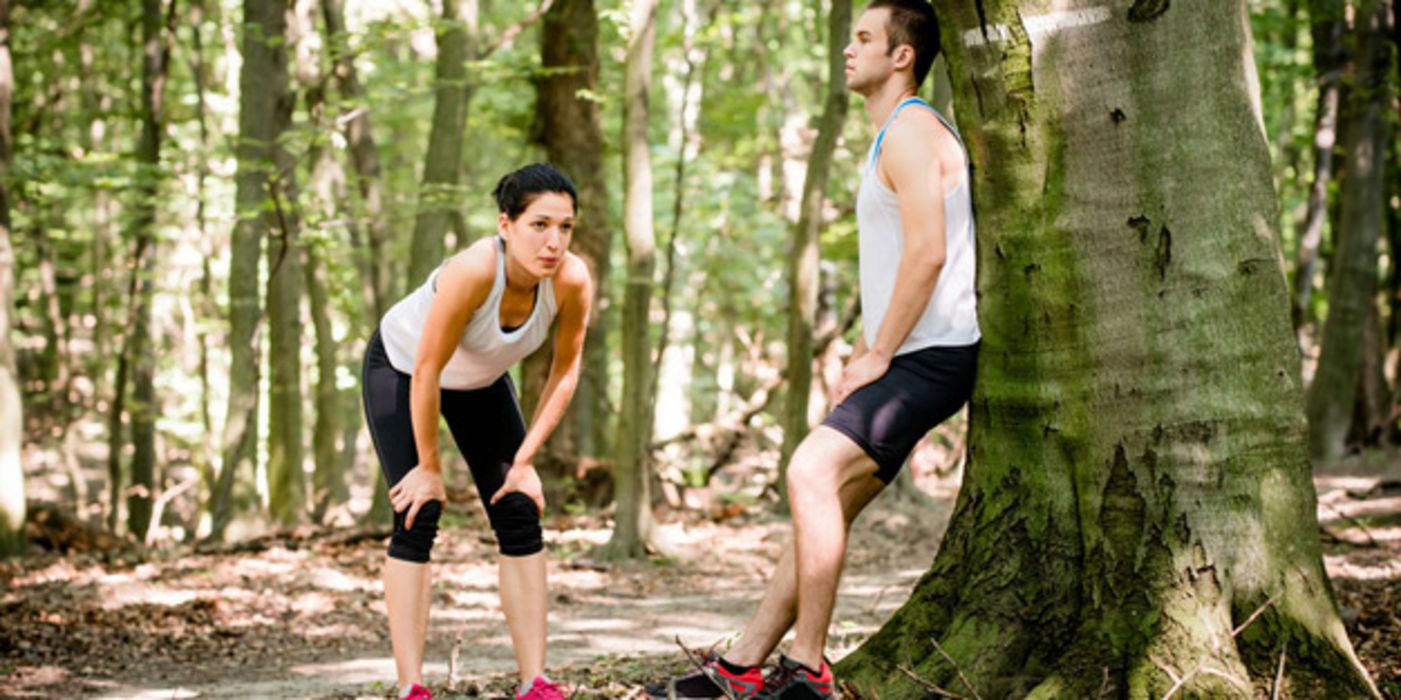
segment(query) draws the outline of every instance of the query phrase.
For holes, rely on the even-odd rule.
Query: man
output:
[[[864,328],[834,394],[835,410],[797,447],[788,470],[788,485],[794,523],[793,546],[785,550],[758,609],[738,639],[723,655],[708,655],[699,671],[647,689],[653,698],[778,698],[792,700],[834,698],[834,679],[823,654],[851,522],[896,475],[918,439],[966,404],[972,388],[979,336],[974,293],[975,246],[968,156],[957,134],[930,106],[914,97],[939,50],[937,20],[926,0],[874,0],[858,20],[845,52],[847,88],[863,96],[876,139],[864,163],[857,205],[860,280]],[[796,621],[795,640],[766,679],[760,666]]]

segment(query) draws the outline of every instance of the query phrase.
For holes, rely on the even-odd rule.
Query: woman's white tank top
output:
[[[557,309],[551,278],[542,279],[537,286],[535,303],[526,322],[512,331],[503,331],[500,326],[500,307],[506,284],[504,241],[496,237],[496,273],[493,286],[487,298],[468,320],[458,344],[440,376],[440,387],[447,389],[462,390],[486,387],[494,382],[517,362],[537,349],[546,340]],[[436,283],[442,265],[429,274],[425,283],[393,306],[381,320],[379,330],[390,363],[397,371],[412,374],[421,336],[436,289]]]

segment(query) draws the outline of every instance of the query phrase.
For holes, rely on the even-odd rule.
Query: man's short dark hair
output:
[[[888,9],[890,14],[887,29],[889,43],[888,52],[893,52],[899,45],[908,45],[913,49],[915,56],[913,77],[917,88],[922,84],[941,48],[938,21],[930,4],[925,0],[872,0],[867,7],[868,10],[883,8]]]

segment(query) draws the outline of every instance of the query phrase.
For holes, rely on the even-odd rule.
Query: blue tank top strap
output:
[[[938,110],[921,98],[917,97],[909,97],[899,103],[889,116],[879,131],[872,149],[870,160],[872,164],[877,160],[886,131],[900,111],[905,107],[911,105],[917,105],[925,108],[932,112],[936,117],[955,137],[964,151],[966,160],[971,167],[971,157],[960,133],[954,125],[941,114]]]

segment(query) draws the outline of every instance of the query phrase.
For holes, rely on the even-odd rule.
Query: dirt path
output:
[[[394,675],[378,575],[384,545],[374,540],[348,546],[294,541],[262,552],[217,555],[163,554],[141,564],[87,557],[49,558],[0,569],[0,697],[204,698],[387,698]],[[625,698],[638,679],[659,677],[683,663],[673,640],[704,647],[736,631],[751,612],[770,568],[789,532],[787,523],[758,508],[719,524],[696,517],[664,526],[677,556],[611,569],[590,566],[585,554],[609,535],[598,520],[560,518],[550,522],[550,668],[570,684],[593,691],[587,697]],[[1401,459],[1387,459],[1383,465],[1356,464],[1318,477],[1326,562],[1356,649],[1387,697],[1401,697],[1401,499]],[[426,671],[436,690],[445,690],[455,641],[461,633],[456,691],[439,697],[487,697],[506,694],[514,662],[496,596],[494,545],[481,539],[485,527],[475,515],[452,514],[435,550],[437,580]],[[839,658],[873,630],[904,600],[933,557],[952,505],[949,495],[919,504],[886,495],[856,524],[835,620],[832,655]]]
[[[40,697],[55,694],[121,698],[249,698],[384,697],[394,676],[378,576],[383,544],[367,542],[350,547],[274,548],[252,554],[192,555],[129,566],[63,559],[17,572],[0,602],[0,631],[17,638],[12,651],[0,642],[5,697]],[[584,555],[609,535],[599,525],[559,519],[550,530],[550,667],[655,666],[675,661],[677,636],[689,645],[705,646],[737,630],[754,606],[769,570],[789,532],[786,521],[762,516],[744,517],[718,524],[703,520],[668,524],[664,530],[677,557],[613,569],[592,566]],[[481,540],[481,524],[471,515],[448,527],[434,551],[437,577],[426,672],[439,686],[449,676],[448,661],[459,633],[463,637],[457,673],[467,694],[505,692],[504,676],[516,667],[497,602],[494,545]],[[838,655],[875,629],[901,602],[931,561],[951,506],[947,498],[918,505],[891,498],[880,501],[854,528],[851,555],[840,595],[834,644]]]

